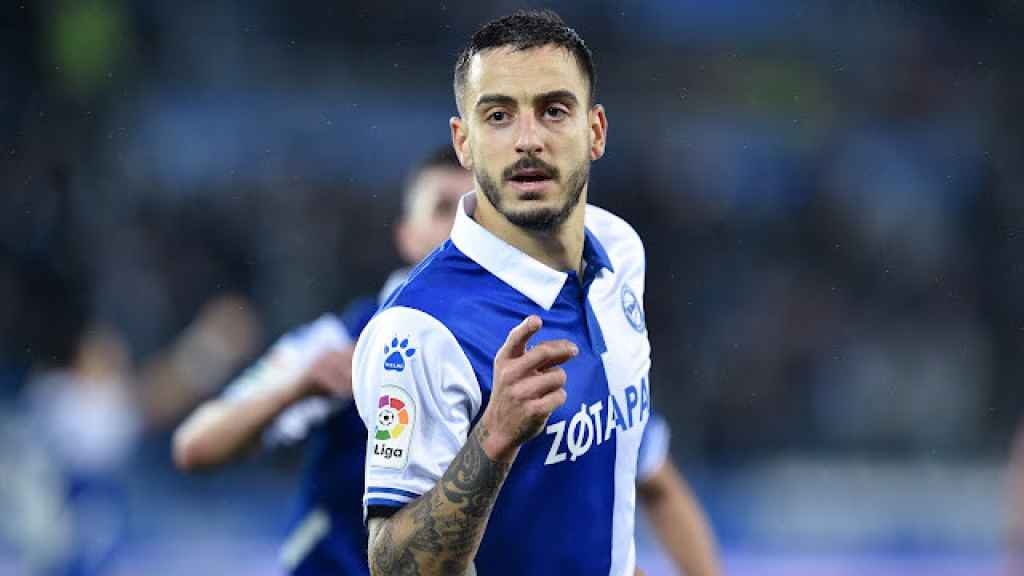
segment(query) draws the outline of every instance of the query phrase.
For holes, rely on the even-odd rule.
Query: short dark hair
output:
[[[440,168],[463,169],[459,160],[451,143],[446,143],[436,147],[418,163],[410,175],[413,178],[418,177],[421,173],[434,168]]]
[[[447,143],[438,146],[420,160],[407,175],[403,188],[402,201],[402,209],[404,214],[409,215],[414,203],[415,186],[421,175],[429,170],[436,169],[465,170],[458,158],[451,143]]]
[[[550,9],[543,10],[520,10],[510,15],[489,22],[474,34],[469,43],[461,52],[456,63],[454,75],[454,89],[456,101],[461,113],[461,95],[465,87],[468,69],[473,56],[482,52],[500,47],[511,46],[516,52],[549,45],[564,48],[574,56],[587,81],[589,90],[589,104],[594,105],[597,79],[591,51],[577,32],[566,25],[559,15]]]

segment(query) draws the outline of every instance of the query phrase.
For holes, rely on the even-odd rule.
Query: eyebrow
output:
[[[552,91],[537,95],[533,99],[534,104],[542,102],[561,101],[566,102],[573,106],[578,105],[578,99],[573,92],[563,89]],[[511,96],[499,94],[484,94],[479,97],[476,104],[477,109],[487,105],[501,105],[514,106],[518,102]]]

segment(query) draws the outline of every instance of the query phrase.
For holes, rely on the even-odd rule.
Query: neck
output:
[[[494,235],[538,261],[553,269],[561,271],[575,271],[578,277],[582,277],[582,257],[584,241],[584,220],[586,197],[586,189],[584,189],[579,203],[564,223],[556,229],[548,231],[536,231],[522,228],[513,224],[497,211],[482,192],[478,189],[476,193],[477,205],[473,218],[479,224]]]

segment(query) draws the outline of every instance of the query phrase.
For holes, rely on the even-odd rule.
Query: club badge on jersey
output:
[[[621,296],[622,307],[626,318],[632,328],[639,333],[643,333],[646,329],[645,319],[642,307],[638,299],[630,287],[624,283],[622,287]]]

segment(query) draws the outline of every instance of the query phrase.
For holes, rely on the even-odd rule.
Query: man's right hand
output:
[[[559,366],[579,353],[576,345],[565,339],[546,341],[528,349],[527,344],[530,338],[540,330],[542,322],[539,317],[532,315],[510,331],[505,342],[496,355],[493,366],[493,384],[490,400],[481,421],[485,431],[481,444],[488,457],[497,462],[510,463],[516,458],[519,446],[536,436],[542,431],[551,413],[566,401],[567,395],[565,390],[566,372]]]

